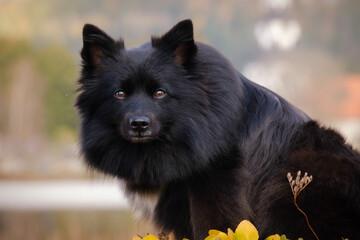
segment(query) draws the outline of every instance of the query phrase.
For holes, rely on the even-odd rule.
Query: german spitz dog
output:
[[[81,151],[88,166],[117,178],[121,181],[130,203],[138,214],[152,221],[164,232],[172,232],[176,239],[187,238],[197,240],[203,239],[211,228],[225,231],[236,226],[243,219],[249,220],[257,227],[261,239],[276,233],[283,234],[292,239],[302,237],[307,240],[315,238],[304,217],[294,204],[294,196],[287,178],[288,172],[294,177],[299,170],[313,176],[313,181],[297,196],[297,203],[306,214],[313,229],[320,239],[360,239],[360,154],[344,141],[343,137],[332,129],[325,128],[275,93],[249,80],[239,73],[225,57],[208,45],[194,41],[192,20],[183,20],[160,37],[153,36],[150,41],[138,47],[126,49],[122,39],[115,40],[96,26],[88,24],[83,27],[82,69],[76,106],[81,116]]]

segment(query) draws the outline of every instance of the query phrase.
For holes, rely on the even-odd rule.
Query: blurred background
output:
[[[116,38],[122,36],[128,48],[150,40],[150,35],[161,35],[180,20],[187,18],[193,19],[196,40],[212,45],[225,55],[246,77],[275,91],[316,119],[329,126],[335,127],[345,135],[348,142],[360,150],[360,0],[354,0],[186,0],[182,1],[168,0],[141,1],[137,0],[64,0],[60,1],[44,0],[0,0],[0,239],[25,239],[29,240],[54,239],[130,239],[133,235],[154,232],[147,223],[135,222],[119,190],[119,184],[115,181],[87,170],[79,155],[77,139],[79,121],[73,106],[77,87],[76,83],[80,69],[79,52],[82,46],[81,32],[84,23],[94,23]]]

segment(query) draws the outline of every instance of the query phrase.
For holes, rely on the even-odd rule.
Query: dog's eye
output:
[[[126,96],[125,92],[122,90],[118,90],[114,93],[114,97],[120,99],[124,99]]]
[[[163,98],[166,94],[166,92],[165,91],[161,89],[157,89],[154,94],[154,97],[157,98]]]

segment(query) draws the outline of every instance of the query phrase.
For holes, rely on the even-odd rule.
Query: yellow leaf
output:
[[[148,235],[147,236],[142,239],[144,240],[160,240],[158,238],[153,235],[150,234]]]
[[[228,230],[228,240],[234,240],[234,233],[229,227]]]
[[[207,236],[204,240],[221,240],[219,239],[221,238],[216,235],[211,235]]]
[[[204,239],[207,240],[217,240],[215,239],[222,240],[229,240],[227,235],[223,232],[216,230],[209,230],[209,236]]]
[[[259,235],[257,230],[254,225],[250,222],[246,220],[242,220],[236,229],[234,236],[234,240],[257,240],[259,239]]]
[[[277,234],[273,235],[272,235],[266,238],[265,240],[280,240],[280,236]]]
[[[213,230],[209,230],[209,235],[217,235],[222,232],[217,230],[211,229]]]

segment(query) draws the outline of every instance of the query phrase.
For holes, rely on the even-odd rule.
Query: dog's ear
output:
[[[83,60],[84,66],[95,68],[103,68],[103,59],[106,57],[112,57],[115,48],[124,48],[124,44],[122,40],[115,41],[103,31],[97,27],[93,25],[89,24],[85,24],[83,30],[83,47],[81,52],[81,56]]]
[[[169,50],[173,52],[175,56],[175,64],[182,66],[193,56],[196,54],[197,48],[194,41],[193,32],[193,25],[191,20],[187,19],[182,21],[178,23],[171,29],[161,37],[152,37],[152,47],[156,48]]]

